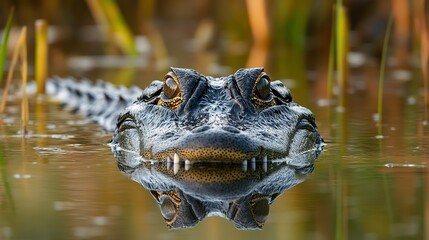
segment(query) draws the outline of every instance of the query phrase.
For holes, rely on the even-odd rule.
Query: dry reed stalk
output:
[[[408,44],[410,32],[410,12],[409,1],[399,0],[392,0],[392,12],[395,24],[395,28],[393,30],[393,38],[395,42],[395,57],[397,60],[399,65],[401,66],[408,63],[409,59],[409,53]]]
[[[416,31],[420,34],[419,38],[421,46],[420,45],[421,63],[422,75],[423,79],[424,91],[424,124],[428,124],[429,99],[429,80],[428,71],[429,65],[428,67],[429,57],[429,37],[428,28],[426,25],[425,0],[419,0],[417,3],[416,26]]]
[[[26,86],[27,86],[28,71],[27,54],[27,28],[23,27],[21,31],[21,32],[18,44],[20,45],[21,70],[22,84],[22,92],[21,109],[22,135],[26,135],[28,127],[29,113],[28,101],[27,94]]]
[[[247,9],[251,31],[254,39],[255,43],[259,45],[268,45],[270,35],[269,34],[269,28],[268,19],[266,11],[266,4],[265,0],[247,0]]]
[[[48,38],[47,25],[46,20],[40,19],[35,21],[36,33],[35,59],[35,77],[37,85],[37,94],[45,94],[46,88],[47,69],[48,49]]]
[[[20,46],[21,45],[17,44],[13,52],[13,55],[11,64],[8,70],[7,80],[4,88],[3,93],[2,100],[0,106],[0,113],[3,113],[5,109],[8,95],[8,93],[11,81],[13,77],[14,67],[15,69],[16,63],[20,52],[19,50]],[[22,30],[18,41],[18,43],[19,43],[22,36]]]
[[[21,63],[22,87],[21,115],[22,126],[22,134],[25,135],[27,131],[28,121],[28,101],[26,87],[28,74],[27,51],[26,41],[27,37],[27,27],[22,27],[20,35],[16,46],[13,53],[13,57],[11,65],[9,68],[7,81],[3,96],[2,102],[0,106],[0,112],[4,111],[8,94],[8,90],[10,85],[10,83],[13,77],[13,71],[15,67],[18,57],[20,57],[22,62]]]
[[[254,41],[249,55],[247,63],[247,67],[257,67],[264,66],[266,63],[268,46],[270,41],[270,37],[269,26],[266,7],[266,0],[248,0],[246,1],[250,27]]]

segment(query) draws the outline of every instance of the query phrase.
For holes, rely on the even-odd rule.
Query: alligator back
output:
[[[121,111],[131,104],[140,96],[142,91],[140,88],[136,87],[127,88],[122,86],[117,87],[110,83],[99,80],[94,83],[88,80],[77,80],[70,77],[66,78],[54,77],[47,82],[47,94],[62,102],[64,107],[71,112],[80,114],[95,121],[107,131],[113,131],[115,128],[117,118]]]

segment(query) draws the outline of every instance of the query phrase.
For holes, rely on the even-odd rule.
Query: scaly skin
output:
[[[240,69],[234,75],[218,78],[207,77],[189,69],[172,68],[171,72],[167,74],[166,79],[173,78],[179,90],[171,99],[165,96],[166,84],[159,81],[154,81],[133,104],[124,110],[119,116],[113,138],[113,145],[127,150],[137,152],[146,159],[152,160],[197,162],[202,161],[240,162],[248,160],[277,160],[321,148],[323,141],[318,132],[313,115],[309,110],[293,102],[289,90],[279,81],[271,82],[267,81],[265,88],[265,99],[260,99],[256,87],[262,77],[269,80],[262,68]]]
[[[63,101],[70,110],[81,113],[94,120],[109,131],[113,131],[112,146],[138,153],[146,159],[196,162],[205,161],[238,162],[256,160],[279,160],[308,151],[320,150],[324,143],[318,132],[313,115],[309,110],[293,102],[289,90],[279,81],[270,82],[269,78],[261,68],[240,69],[233,75],[217,78],[202,75],[194,70],[175,68],[164,77],[177,91],[173,93],[166,82],[155,81],[143,91],[137,88],[117,88],[108,83],[98,82],[94,85],[84,81],[78,82],[71,80],[56,80],[49,82],[48,92]]]

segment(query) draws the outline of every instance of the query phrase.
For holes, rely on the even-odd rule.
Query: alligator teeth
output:
[[[269,160],[268,159],[266,154],[263,158],[263,163],[265,163]]]
[[[172,161],[171,160],[171,159],[168,155],[166,158],[166,164],[167,170],[170,170]]]
[[[242,163],[242,170],[245,172],[247,172],[247,160],[244,160]]]
[[[180,158],[177,153],[174,153],[174,163],[177,164],[180,162]]]
[[[255,171],[256,169],[256,160],[257,159],[253,158],[251,160],[251,167],[252,171]]]
[[[192,164],[189,160],[185,160],[185,171],[187,171],[191,168]]]
[[[180,167],[180,164],[176,163],[175,163],[173,167],[173,172],[175,176],[178,172]]]
[[[262,165],[264,173],[265,172],[267,172],[268,159],[266,155],[265,155],[262,160]]]

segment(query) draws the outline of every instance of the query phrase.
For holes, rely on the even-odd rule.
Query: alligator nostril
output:
[[[198,133],[206,131],[210,129],[210,127],[208,126],[200,126],[202,127],[198,127],[192,130],[191,132],[194,133]]]
[[[232,133],[240,133],[240,129],[239,131],[237,128],[230,126],[226,126],[221,128],[224,130]]]

